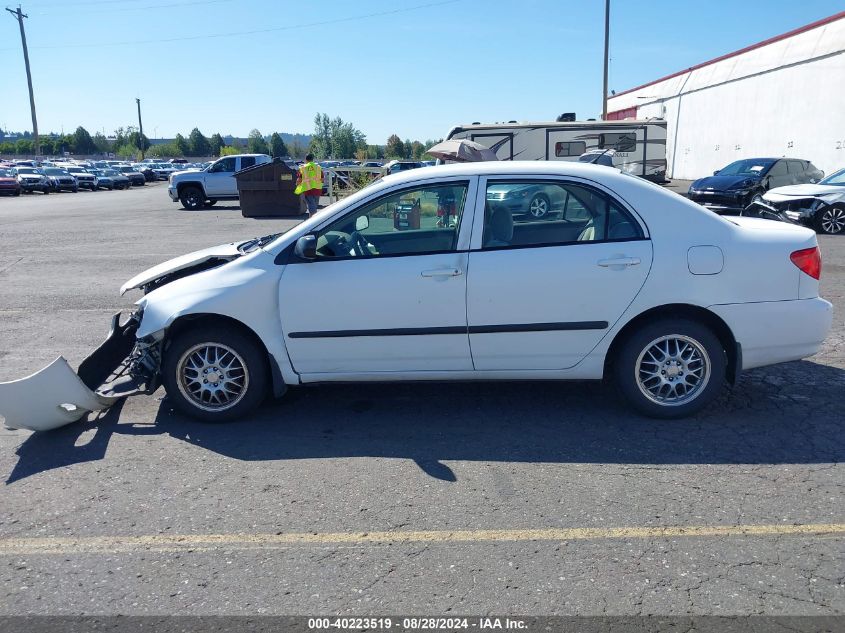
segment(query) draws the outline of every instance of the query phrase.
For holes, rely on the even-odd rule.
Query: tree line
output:
[[[417,160],[432,159],[425,151],[439,141],[430,139],[425,141],[402,139],[396,134],[391,134],[384,145],[368,144],[365,134],[350,122],[345,122],[339,117],[332,118],[323,112],[315,115],[315,128],[308,147],[296,139],[288,146],[278,131],[265,137],[258,129],[251,130],[245,144],[237,141],[227,144],[220,132],[207,137],[196,127],[185,137],[180,133],[170,142],[152,145],[148,137],[132,126],[115,130],[113,137],[108,138],[99,132],[92,135],[81,125],[73,134],[38,136],[42,155],[61,155],[65,153],[76,155],[114,154],[119,157],[129,159],[138,158],[142,151],[145,156],[166,158],[222,156],[247,152],[282,157],[302,158],[309,151],[318,159],[402,159]],[[20,139],[0,141],[0,154],[19,155],[30,155],[34,153],[34,141],[31,134],[26,133]]]
[[[310,146],[310,150],[318,160],[327,159],[344,159],[355,158],[359,160],[378,159],[403,159],[416,160],[433,159],[426,153],[427,149],[441,141],[431,139],[421,142],[417,140],[412,141],[407,139],[403,142],[398,135],[392,134],[384,145],[376,145],[368,144],[365,134],[349,122],[344,122],[340,117],[330,118],[326,113],[318,113],[315,117],[315,127]]]

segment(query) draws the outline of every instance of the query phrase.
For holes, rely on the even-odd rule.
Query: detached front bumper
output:
[[[26,378],[0,384],[0,413],[5,419],[7,428],[44,431],[60,427],[80,419],[89,412],[107,409],[121,398],[139,393],[150,393],[157,387],[158,367],[157,346],[144,344],[135,337],[139,322],[138,314],[134,314],[122,325],[119,313],[112,317],[111,328],[107,339],[80,364],[78,372],[74,372],[65,359],[61,356],[47,367]]]

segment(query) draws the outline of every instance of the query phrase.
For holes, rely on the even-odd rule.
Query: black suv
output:
[[[754,201],[759,201],[764,193],[772,188],[796,184],[817,183],[825,174],[807,160],[787,158],[753,158],[735,161],[724,168],[715,172],[713,176],[698,179],[691,184],[688,193],[690,199],[717,212],[739,212]]]

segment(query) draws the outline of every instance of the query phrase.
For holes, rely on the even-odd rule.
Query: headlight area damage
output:
[[[49,430],[74,422],[90,412],[106,409],[122,398],[133,395],[151,394],[159,387],[162,341],[149,337],[135,339],[143,314],[143,307],[138,307],[122,325],[119,312],[112,318],[111,329],[105,342],[84,360],[75,374],[64,358],[60,357],[46,368],[26,378],[0,384],[0,413],[5,419],[6,427],[38,431]],[[245,242],[225,244],[184,255],[150,268],[125,283],[120,291],[122,295],[133,289],[141,289],[146,294],[176,280],[221,266],[240,257],[276,237],[269,236]]]
[[[0,411],[8,428],[44,431],[60,427],[78,420],[88,413],[106,409],[122,398],[132,395],[153,393],[158,387],[161,357],[160,342],[135,337],[141,318],[141,310],[131,314],[124,324],[120,323],[121,312],[112,317],[111,328],[107,339],[80,364],[78,372],[73,371],[64,357],[59,357],[47,367],[26,378],[0,384]]]

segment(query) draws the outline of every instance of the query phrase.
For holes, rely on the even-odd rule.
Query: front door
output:
[[[638,294],[646,279],[652,260],[652,246],[636,218],[605,192],[578,182],[547,180],[487,180],[486,207],[481,233],[473,236],[467,297],[468,326],[475,370],[546,370],[570,368],[582,360],[600,341]],[[540,197],[549,201],[550,212],[539,218],[530,212],[531,201]]]
[[[463,211],[475,196],[476,179],[462,179],[396,190],[364,203],[317,231],[317,259],[288,263],[281,279],[279,300],[283,332],[294,369],[307,381],[343,374],[472,370],[466,320],[466,289],[470,222],[462,226]]]
[[[237,195],[237,186],[234,178],[234,174],[236,170],[236,157],[229,156],[219,160],[212,165],[206,173],[205,184],[206,192],[208,196],[223,195]]]

